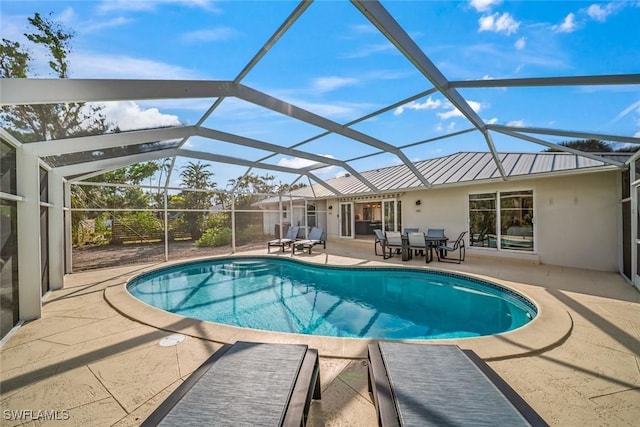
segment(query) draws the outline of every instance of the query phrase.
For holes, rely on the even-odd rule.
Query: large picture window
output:
[[[469,224],[470,246],[480,247],[497,248],[508,250],[527,251],[534,251],[534,230],[533,226],[534,218],[533,191],[529,190],[517,191],[474,194],[469,194]]]

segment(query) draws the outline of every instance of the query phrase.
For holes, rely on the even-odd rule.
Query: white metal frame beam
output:
[[[429,189],[432,185],[417,169],[401,150],[397,147],[345,126],[339,124],[328,119],[251,88],[243,85],[238,85],[237,97],[251,103],[327,130],[331,132],[379,149],[395,154],[414,174]]]
[[[529,133],[538,134],[559,136],[576,138],[593,139],[607,141],[611,141],[634,144],[640,144],[640,138],[608,134],[601,134],[588,132],[570,131],[554,129],[530,127],[518,127],[499,125],[488,125],[489,129],[497,131],[511,131],[521,133]]]
[[[24,144],[24,148],[41,157],[46,156],[98,150],[170,140],[177,139],[194,135],[196,131],[195,126],[185,126],[183,127],[174,127],[122,132],[99,135],[61,139]]]
[[[138,163],[156,160],[163,158],[176,156],[176,149],[168,149],[133,155],[116,157],[107,159],[89,161],[67,166],[62,166],[55,168],[56,172],[63,176],[75,175],[88,173],[100,170],[111,169],[116,169]]]
[[[509,136],[542,145],[551,148],[557,149],[561,151],[567,152],[601,162],[621,167],[624,167],[624,162],[620,162],[595,154],[548,142],[541,139],[517,132],[505,129],[496,129],[496,132],[502,133]]]
[[[232,82],[226,81],[170,80],[89,79],[30,79],[2,78],[0,82],[0,105],[30,105],[75,102],[99,102],[141,100],[172,99],[211,98],[222,96],[232,96],[235,91],[235,87]]]
[[[258,149],[265,151],[271,151],[278,154],[282,154],[317,162],[318,163],[307,168],[302,168],[301,171],[305,171],[319,169],[332,165],[341,167],[353,174],[371,190],[375,192],[380,190],[376,187],[352,167],[343,161],[295,149],[280,146],[273,144],[212,129],[202,127],[197,130],[196,135],[207,138],[219,140],[226,142]]]
[[[449,82],[450,87],[455,88],[477,88],[508,87],[540,87],[563,86],[583,86],[612,85],[640,84],[640,74],[621,74],[617,75],[601,75],[579,76],[553,77],[528,78],[510,79],[492,79],[461,81],[453,81]]]
[[[277,165],[271,165],[233,157],[184,149],[180,149],[176,151],[178,156],[193,158],[221,163],[232,164],[254,168],[279,171],[281,172],[294,174],[295,176],[304,175],[311,177],[322,186],[328,189],[337,196],[343,195],[342,193],[314,175],[308,172],[301,171],[297,169],[285,167]]]

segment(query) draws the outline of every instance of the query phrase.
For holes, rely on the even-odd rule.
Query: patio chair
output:
[[[381,229],[374,229],[375,237],[376,235],[374,242],[374,252],[376,256],[380,255],[377,252],[378,246],[380,246],[382,251],[382,255],[384,255],[384,246],[386,242],[386,238],[384,233],[383,233]]]
[[[313,227],[309,233],[308,239],[295,241],[292,246],[293,255],[296,251],[296,249],[304,251],[306,248],[309,254],[311,254],[312,249],[315,245],[322,244],[324,249],[326,249],[326,239],[324,229],[320,227]]]
[[[393,256],[394,249],[398,254],[402,249],[402,233],[395,231],[387,231],[385,234],[385,243],[383,246],[383,258],[385,259],[389,258]],[[388,257],[387,254],[387,249],[388,251]]]
[[[403,230],[403,234],[406,235],[413,232],[419,232],[419,228],[404,228]]]
[[[488,228],[484,228],[480,233],[476,234],[470,234],[469,237],[470,242],[470,246],[480,246],[484,247],[486,242],[487,247],[488,245],[489,247]]]
[[[168,425],[208,425],[225,426],[254,425],[259,419],[260,425],[285,426],[305,426],[312,398],[320,400],[321,394],[319,374],[318,351],[305,345],[252,343],[239,341],[232,345],[227,344],[217,351],[198,368],[143,422],[142,426]]]
[[[429,237],[443,237],[445,236],[444,232],[446,231],[443,229],[433,229],[429,228],[426,233],[426,236]]]
[[[292,243],[296,240],[298,234],[299,226],[291,226],[288,230],[285,238],[279,239],[270,240],[268,243],[268,253],[270,253],[270,248],[274,246],[281,247],[281,251],[284,252],[286,246],[290,247]]]
[[[495,426],[548,426],[545,421],[500,377],[478,356],[472,350],[461,350],[457,345],[437,345],[378,342],[368,346],[369,378],[369,391],[372,395],[380,426],[457,426],[472,425]]]
[[[464,238],[466,231],[463,231],[452,245],[441,245],[436,248],[436,254],[438,258],[438,261],[445,262],[450,262],[459,264],[464,261],[466,252]],[[458,258],[456,259],[448,257],[450,252],[458,251]]]
[[[413,250],[415,255],[424,253],[427,249],[425,238],[425,234],[420,232],[407,232],[408,243],[408,247],[409,251]]]

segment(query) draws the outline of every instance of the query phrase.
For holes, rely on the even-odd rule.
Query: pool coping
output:
[[[268,254],[264,255],[230,255],[196,258],[165,263],[149,267],[129,277],[124,284],[105,289],[104,298],[110,306],[123,315],[137,322],[163,330],[199,338],[219,343],[232,343],[239,340],[275,343],[296,343],[305,344],[317,349],[322,357],[355,358],[366,358],[368,344],[378,341],[373,339],[329,337],[267,331],[243,328],[190,318],[170,313],[149,305],[134,297],[127,291],[126,286],[131,280],[156,270],[190,263],[223,258],[249,258],[279,256]],[[425,344],[454,344],[464,349],[471,349],[485,360],[500,360],[540,353],[561,344],[570,335],[573,325],[571,317],[564,307],[550,294],[544,288],[497,279],[493,277],[447,270],[439,268],[410,266],[399,266],[372,263],[365,268],[375,267],[422,270],[427,270],[487,281],[513,290],[529,299],[538,308],[537,316],[526,326],[499,335],[454,339],[426,340],[393,340],[395,341]],[[299,260],[294,261],[313,265],[318,263],[311,260]],[[334,264],[338,267],[357,267],[346,264]]]

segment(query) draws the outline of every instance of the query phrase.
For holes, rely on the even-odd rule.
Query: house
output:
[[[368,239],[376,228],[401,231],[405,227],[417,227],[422,231],[432,228],[444,228],[451,240],[465,230],[468,252],[479,255],[515,258],[540,263],[606,271],[623,271],[623,259],[629,248],[623,247],[620,226],[623,222],[622,207],[623,184],[628,174],[623,166],[630,155],[625,153],[606,153],[600,159],[561,152],[516,153],[497,153],[506,173],[503,179],[490,153],[474,152],[461,152],[452,155],[413,163],[432,187],[426,188],[405,164],[361,172],[362,177],[379,190],[373,192],[359,179],[350,175],[327,180],[326,184],[341,193],[337,196],[319,184],[293,191],[290,197],[271,198],[262,202],[265,209],[274,212],[265,216],[265,231],[272,230],[281,205],[285,224],[326,227],[328,239]],[[321,213],[326,213],[326,222],[314,219]]]

